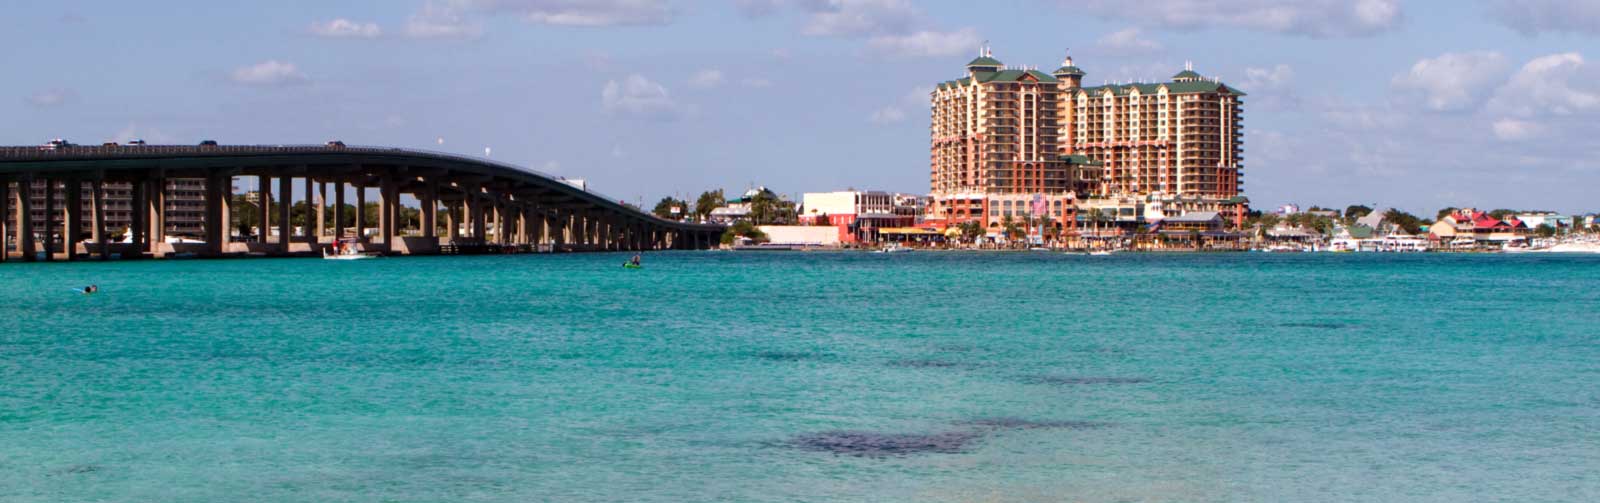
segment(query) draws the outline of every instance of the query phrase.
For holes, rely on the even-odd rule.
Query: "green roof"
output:
[[[1086,73],[1076,66],[1065,66],[1058,69],[1053,72],[1054,75],[1069,75],[1082,76]]]
[[[996,72],[982,72],[977,75],[979,82],[987,83],[990,82],[1013,82],[1020,81],[1024,75],[1031,75],[1040,82],[1059,82],[1056,78],[1050,75],[1037,70],[1003,70]]]
[[[1065,161],[1069,164],[1080,165],[1099,166],[1103,164],[1085,155],[1079,154],[1072,154],[1070,155],[1064,155],[1059,158],[1064,161]]]
[[[997,67],[1004,66],[1001,62],[991,57],[983,56],[973,60],[966,65],[968,67],[981,66],[990,66]]]
[[[1201,75],[1191,70],[1185,70],[1173,76],[1173,80],[1182,79],[1204,79]]]
[[[1239,196],[1235,196],[1224,201],[1224,203],[1229,204],[1239,204],[1248,203],[1249,199],[1246,197],[1241,195]]]
[[[1245,96],[1246,94],[1222,83],[1201,80],[1197,81],[1158,83],[1143,83],[1099,86],[1081,88],[1085,93],[1096,94],[1108,90],[1119,96],[1127,94],[1135,90],[1142,94],[1156,94],[1164,86],[1170,94],[1194,94],[1215,92],[1240,96]]]
[[[939,88],[947,88],[963,87],[970,84],[971,78],[969,77],[965,77],[957,80],[948,81],[938,84]]]

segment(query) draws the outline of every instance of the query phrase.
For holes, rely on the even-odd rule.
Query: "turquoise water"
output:
[[[0,265],[0,501],[1596,501],[1600,492],[1600,257],[1507,256],[1232,255],[880,254],[675,252],[646,255],[644,270],[621,270],[624,255],[397,258],[352,262],[295,259]],[[93,282],[104,291],[87,297],[69,289]]]

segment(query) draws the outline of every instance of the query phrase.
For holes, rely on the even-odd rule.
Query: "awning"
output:
[[[940,233],[936,231],[927,229],[911,227],[888,227],[877,229],[879,234],[927,235],[939,235]]]

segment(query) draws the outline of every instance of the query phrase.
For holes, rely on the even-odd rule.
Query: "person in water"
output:
[[[98,292],[98,286],[92,284],[84,287],[83,292],[85,295],[92,294]]]
[[[638,254],[636,254],[631,258],[630,263],[631,265],[636,267],[641,266],[641,256]]]

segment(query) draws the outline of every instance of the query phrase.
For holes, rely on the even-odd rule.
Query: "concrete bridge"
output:
[[[0,259],[57,260],[186,256],[274,256],[317,255],[336,239],[353,242],[363,251],[388,254],[705,249],[716,246],[724,227],[666,220],[579,187],[559,177],[484,159],[415,150],[330,144],[323,146],[134,146],[0,147],[0,235],[10,241]],[[234,215],[238,199],[251,206],[254,221],[241,222]],[[177,217],[184,216],[196,232],[176,240]],[[243,179],[259,188],[237,199],[235,183]],[[367,202],[376,202],[377,221],[367,221]],[[291,226],[291,208],[301,213],[304,226]],[[411,211],[402,194],[418,207]],[[119,223],[108,229],[108,215]],[[297,203],[293,188],[302,187]]]

